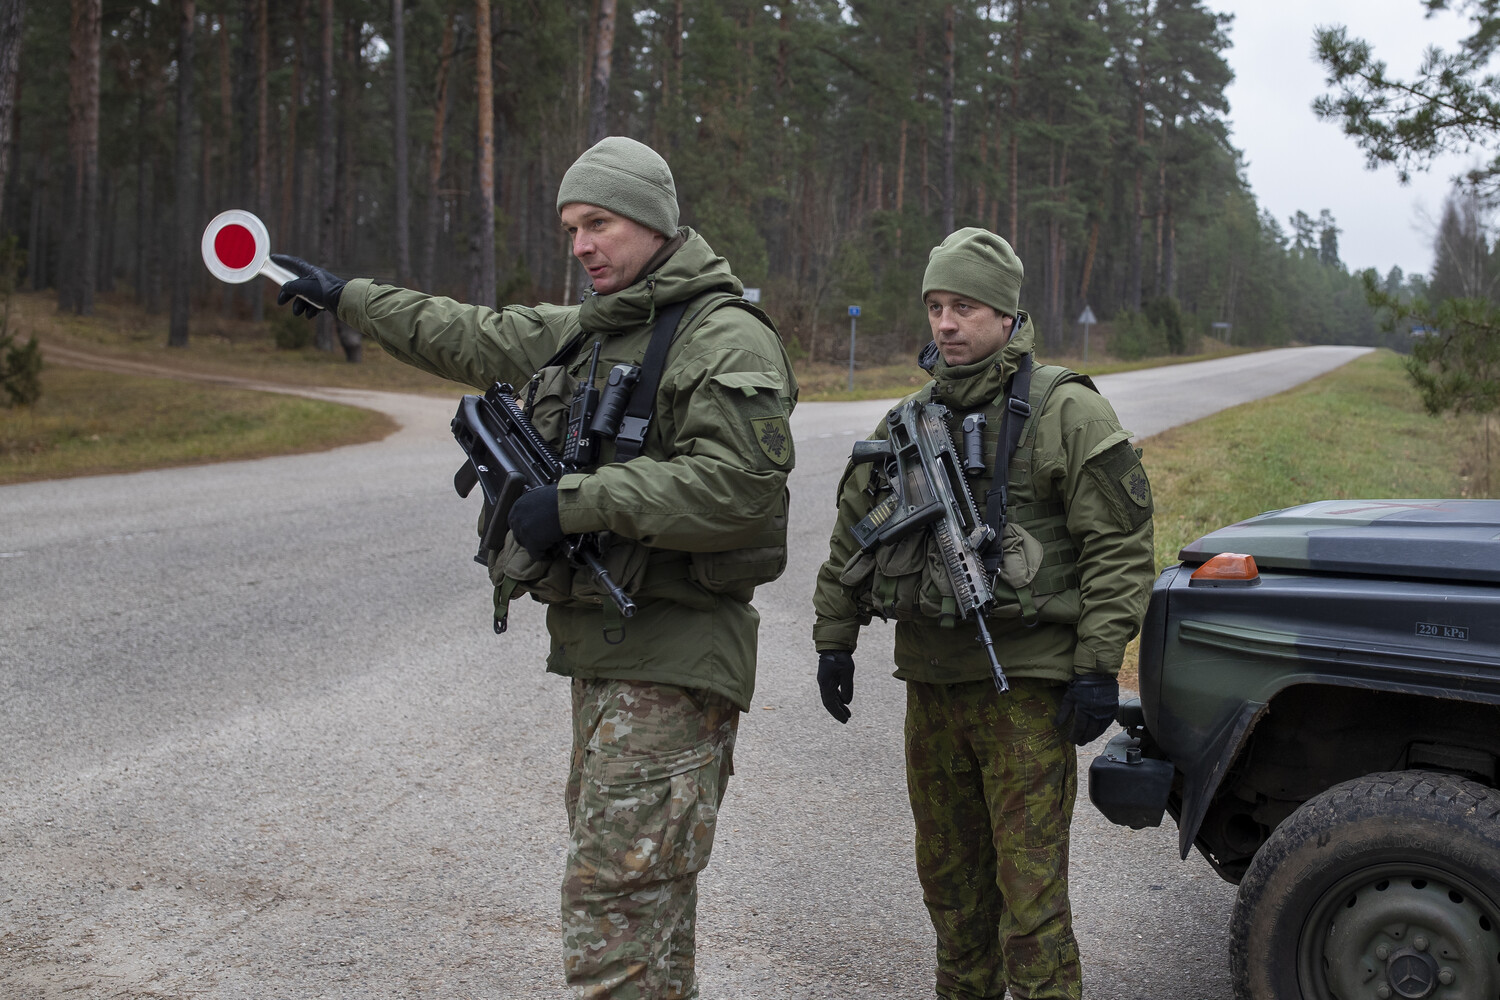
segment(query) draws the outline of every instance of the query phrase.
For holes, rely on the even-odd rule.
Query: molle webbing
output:
[[[1029,395],[1032,417],[1026,421],[1008,470],[1008,517],[1019,526],[1023,527],[1042,543],[1045,553],[1041,567],[1030,588],[1034,595],[1045,595],[1078,588],[1080,582],[1076,567],[1078,552],[1066,524],[1066,510],[1060,501],[1039,501],[1034,498],[1033,459],[1036,442],[1038,419],[1054,389],[1061,384],[1079,382],[1093,389],[1093,384],[1087,377],[1060,366],[1040,365],[1033,370]]]

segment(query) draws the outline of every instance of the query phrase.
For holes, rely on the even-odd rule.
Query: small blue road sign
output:
[[[862,313],[859,305],[852,305],[848,307],[848,315],[852,317],[858,317]]]

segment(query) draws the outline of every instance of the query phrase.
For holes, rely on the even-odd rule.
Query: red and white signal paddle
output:
[[[269,261],[270,245],[268,230],[260,219],[248,211],[233,209],[220,213],[209,223],[202,236],[201,251],[205,265],[216,278],[228,283],[246,283],[261,275],[280,286],[301,276]]]

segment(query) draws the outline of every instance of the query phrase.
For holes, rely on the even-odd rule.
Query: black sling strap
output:
[[[986,496],[986,520],[995,531],[995,539],[985,560],[987,570],[993,572],[998,569],[1001,559],[1001,542],[1004,532],[1008,495],[1009,467],[1019,444],[1024,426],[1032,411],[1029,401],[1032,371],[1032,355],[1028,354],[1021,358],[1016,371],[1007,384],[1000,431],[997,441],[992,485]]]
[[[615,441],[615,461],[627,462],[639,456],[643,449],[654,411],[656,395],[665,366],[666,357],[688,303],[684,301],[673,304],[658,312],[650,341],[644,356],[639,377],[619,426]]]
[[[591,334],[586,330],[581,329],[564,344],[555,354],[537,370],[540,371],[558,364],[573,355],[583,342]]]

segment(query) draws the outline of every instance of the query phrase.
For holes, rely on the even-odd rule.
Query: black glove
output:
[[[556,485],[547,485],[526,490],[512,505],[508,521],[510,532],[534,559],[539,559],[563,538],[564,534],[561,526],[558,505],[558,490]]]
[[[277,300],[277,305],[284,305],[291,300],[293,313],[315,318],[324,308],[336,313],[339,299],[347,282],[325,270],[294,256],[283,254],[271,254],[270,260],[301,277],[283,284]]]
[[[853,691],[854,662],[850,651],[835,650],[822,652],[819,656],[817,678],[823,704],[830,715],[842,724],[846,724],[852,713],[846,706],[852,701]]]
[[[1091,742],[1106,730],[1114,719],[1118,709],[1119,691],[1117,678],[1105,674],[1090,673],[1080,675],[1072,681],[1064,695],[1055,722],[1060,728],[1066,726],[1071,715],[1071,731],[1069,737],[1074,744],[1081,746]]]

